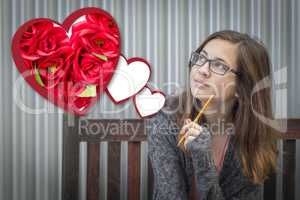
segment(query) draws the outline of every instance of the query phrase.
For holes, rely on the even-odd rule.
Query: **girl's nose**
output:
[[[205,77],[209,77],[210,75],[209,62],[206,62],[204,65],[198,68],[198,72],[203,76]]]

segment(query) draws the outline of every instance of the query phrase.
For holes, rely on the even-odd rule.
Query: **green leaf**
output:
[[[97,93],[96,92],[96,85],[87,85],[84,91],[83,91],[77,96],[82,97],[96,97]]]
[[[41,78],[38,70],[36,66],[36,63],[34,63],[34,67],[35,79],[40,86],[45,87],[45,86]]]
[[[106,61],[109,59],[104,55],[98,54],[93,52],[92,54],[98,58],[102,60]]]

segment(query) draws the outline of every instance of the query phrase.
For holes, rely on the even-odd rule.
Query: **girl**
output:
[[[276,170],[277,160],[277,141],[280,136],[269,126],[259,119],[257,115],[262,115],[268,119],[272,119],[270,87],[253,92],[260,80],[270,76],[270,62],[268,54],[264,46],[247,35],[233,31],[227,30],[211,34],[191,56],[189,64],[189,80],[188,89],[179,96],[169,96],[163,109],[154,117],[147,120],[148,134],[148,153],[154,173],[154,189],[153,200],[169,200],[203,199],[216,200],[225,199],[236,200],[240,199],[247,200],[262,199],[262,184],[269,175]],[[212,94],[214,97],[201,118],[200,122],[193,122],[202,105]],[[182,145],[177,145],[179,141],[184,135],[185,139]]]

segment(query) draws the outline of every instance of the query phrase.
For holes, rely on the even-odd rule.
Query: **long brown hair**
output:
[[[244,175],[248,177],[253,183],[258,183],[262,184],[271,173],[276,171],[278,151],[277,148],[277,140],[281,137],[280,134],[257,118],[253,112],[253,110],[269,119],[273,119],[271,103],[271,88],[267,87],[251,95],[251,93],[255,85],[264,78],[271,76],[271,65],[267,51],[263,44],[253,39],[249,35],[229,30],[225,30],[216,32],[207,37],[200,47],[195,51],[199,53],[210,40],[216,39],[220,39],[228,41],[234,44],[238,44],[237,56],[238,76],[236,76],[236,92],[239,96],[232,110],[233,120],[235,131],[234,143],[242,163]],[[175,114],[177,124],[181,127],[186,118],[194,119],[201,102],[192,96],[189,84],[189,78],[187,78],[187,89],[176,99],[182,101],[175,104],[183,106],[177,107]],[[203,117],[200,122],[201,125],[207,120]],[[183,135],[178,134],[178,142]],[[191,69],[191,63],[189,63],[189,73]]]

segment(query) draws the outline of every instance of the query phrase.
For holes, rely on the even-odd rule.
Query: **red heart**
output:
[[[19,27],[12,40],[12,52],[14,60],[19,71],[32,88],[45,98],[52,102],[56,105],[73,114],[82,115],[86,114],[99,98],[101,93],[107,86],[116,68],[120,54],[120,34],[119,29],[115,21],[111,15],[103,10],[98,8],[83,8],[74,12],[66,18],[62,25],[53,20],[45,18],[41,18],[30,20]],[[83,96],[88,88],[96,91],[96,96]],[[72,34],[69,39],[68,33]]]

